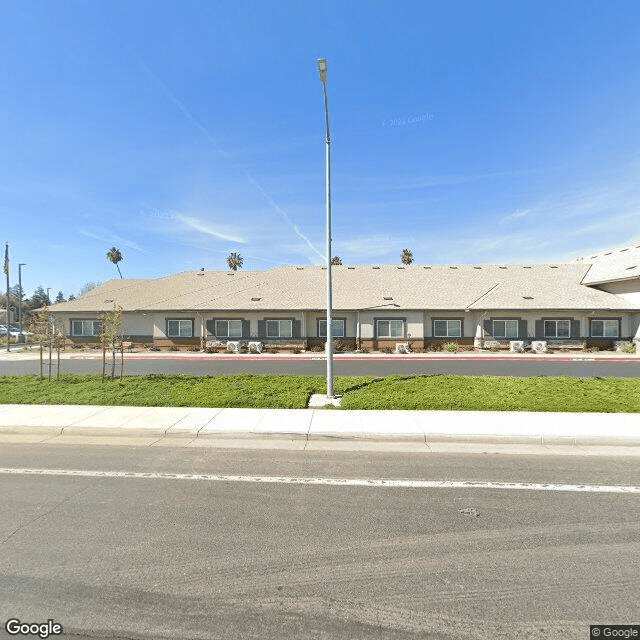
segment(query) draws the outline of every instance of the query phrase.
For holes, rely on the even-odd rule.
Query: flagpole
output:
[[[4,271],[6,275],[6,342],[7,340],[6,349],[8,353],[10,350],[10,330],[9,313],[10,309],[9,290],[9,258],[8,241],[6,244],[5,250]]]

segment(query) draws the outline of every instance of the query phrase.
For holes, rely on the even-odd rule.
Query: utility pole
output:
[[[19,340],[24,341],[22,321],[22,300],[23,294],[21,280],[21,267],[26,265],[26,263],[19,263],[18,267],[19,271],[19,298],[18,302],[19,306],[19,329],[20,335]]]
[[[10,328],[9,315],[10,311],[9,292],[10,285],[9,282],[9,256],[8,241],[5,248],[5,254],[4,265],[3,269],[6,276],[6,349],[8,353],[10,350]]]

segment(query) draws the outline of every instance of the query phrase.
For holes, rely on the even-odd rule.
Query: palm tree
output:
[[[243,259],[240,254],[235,252],[231,252],[227,258],[227,264],[231,270],[236,271],[239,267],[241,268],[243,264]]]
[[[401,255],[401,261],[404,265],[408,265],[412,264],[413,260],[413,255],[411,250],[407,249],[403,249]]]
[[[331,260],[331,264],[334,265],[341,265],[343,264],[341,258],[338,256],[334,256]]]
[[[123,277],[119,268],[118,263],[123,260],[122,254],[121,254],[120,250],[113,246],[106,254],[106,258],[113,263],[114,263],[118,270],[118,272],[122,280]]]

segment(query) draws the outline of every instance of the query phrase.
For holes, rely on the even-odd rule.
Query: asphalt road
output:
[[[589,623],[640,623],[638,556],[640,549],[640,497],[636,495],[481,489],[397,489],[385,487],[325,486],[173,479],[152,474],[186,473],[355,478],[369,478],[640,485],[638,459],[591,457],[440,455],[190,449],[186,448],[4,444],[0,451],[0,467],[125,471],[151,474],[145,477],[74,477],[0,473],[0,615],[39,623],[51,618],[64,626],[63,638],[182,639],[320,638],[325,639],[511,639],[550,640],[588,638]]]
[[[579,359],[572,361],[512,359],[494,360],[412,360],[399,357],[385,360],[334,360],[334,375],[371,375],[375,376],[421,374],[488,375],[495,376],[523,376],[640,377],[640,361],[632,360],[619,362],[595,361]],[[326,375],[326,360],[302,360],[218,359],[214,357],[205,360],[175,357],[164,359],[157,358],[125,360],[124,375],[167,374],[210,375],[243,373],[266,374]],[[13,360],[5,359],[0,362],[0,375],[39,374],[39,362],[35,360]],[[60,371],[68,373],[102,373],[101,359],[79,359],[62,359]]]

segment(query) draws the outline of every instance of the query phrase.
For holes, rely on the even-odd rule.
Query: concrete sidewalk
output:
[[[180,438],[190,440],[225,439],[283,439],[307,442],[327,440],[417,443],[430,447],[438,443],[458,443],[563,446],[586,446],[635,448],[640,455],[640,414],[624,414],[445,411],[288,409],[253,409],[56,405],[0,405],[0,435],[34,436],[34,440],[62,436],[168,439]]]
[[[557,351],[545,354],[499,352],[481,351],[451,353],[440,351],[436,352],[403,354],[365,353],[334,353],[334,359],[363,361],[371,360],[488,360],[563,361],[598,361],[631,362],[640,364],[640,353],[630,354],[611,352]],[[157,351],[124,351],[124,360],[148,359],[177,360],[264,360],[327,360],[324,352],[306,352],[298,354],[289,353],[273,354],[266,353],[258,354],[239,354],[223,352],[211,354],[203,352]],[[39,360],[40,356],[38,347],[26,348],[20,345],[13,345],[8,353],[3,344],[0,348],[0,360]],[[102,360],[102,352],[98,350],[83,351],[79,350],[68,350],[60,353],[61,360]],[[48,363],[48,351],[44,351],[43,356]],[[111,354],[107,353],[107,362],[111,361]],[[116,359],[120,361],[119,351]],[[53,357],[54,362],[56,358],[55,351]]]

